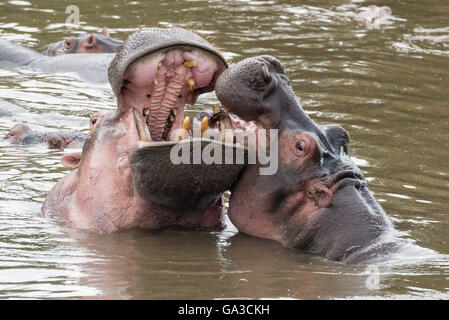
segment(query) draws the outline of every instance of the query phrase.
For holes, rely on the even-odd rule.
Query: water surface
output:
[[[241,235],[228,221],[226,230],[219,233],[206,233],[179,231],[150,232],[142,230],[131,230],[110,235],[98,235],[65,227],[60,221],[39,217],[39,211],[48,191],[66,172],[59,160],[64,151],[14,146],[0,139],[0,298],[94,298],[147,299],[280,298],[313,299],[342,298],[412,298],[449,299],[449,289],[449,175],[448,131],[449,127],[449,3],[444,0],[421,1],[417,0],[391,1],[376,4],[390,6],[396,18],[392,23],[376,29],[353,23],[351,15],[374,2],[360,0],[314,1],[125,1],[111,0],[107,1],[77,1],[81,14],[81,26],[73,30],[67,30],[65,9],[72,1],[0,1],[0,37],[38,50],[46,44],[79,32],[99,32],[106,25],[114,38],[123,39],[138,27],[175,25],[195,29],[222,50],[232,63],[258,54],[270,54],[280,59],[305,110],[320,124],[340,124],[351,134],[351,154],[369,181],[369,186],[392,220],[399,236],[412,244],[409,249],[375,266],[380,273],[380,289],[367,288],[367,266],[347,266],[284,248],[276,242]],[[0,117],[0,137],[18,122],[28,123],[34,130],[88,130],[88,117],[97,110],[112,110],[115,106],[115,98],[108,86],[94,86],[63,74],[46,74],[30,70],[1,67],[0,72],[0,98],[22,107],[22,111],[11,117]],[[218,101],[212,93],[201,98],[194,110],[210,107]]]

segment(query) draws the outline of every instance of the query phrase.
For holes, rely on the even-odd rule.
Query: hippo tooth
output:
[[[215,104],[213,107],[213,113],[215,114],[219,113],[220,110],[219,109]]]
[[[200,135],[200,137],[203,137],[205,131],[207,130],[208,126],[208,118],[206,117],[204,117],[201,122]]]
[[[233,143],[234,137],[233,131],[232,128],[232,121],[229,116],[228,114],[227,114],[222,117],[221,118],[219,122],[220,139],[222,142],[229,143]]]
[[[188,131],[190,130],[190,118],[187,116],[186,116],[183,122],[182,128]]]
[[[177,109],[174,109],[172,110],[174,115],[176,116],[178,111]]]
[[[194,90],[195,82],[193,77],[190,77],[187,81],[188,85],[189,83],[190,91],[193,92]]]
[[[150,133],[144,119],[143,118],[138,111],[134,108],[133,109],[133,114],[138,134],[141,141],[150,142],[152,141]]]
[[[184,120],[182,126],[182,127],[179,131],[178,135],[178,139],[179,141],[185,139],[189,138],[190,137],[189,133],[190,127],[190,119],[187,115]]]
[[[184,66],[188,68],[192,68],[197,66],[197,62],[194,60],[185,60],[184,62]]]
[[[154,85],[158,85],[158,83],[159,83],[157,79],[154,79],[153,82]]]
[[[162,66],[162,62],[161,60],[158,64],[158,68]]]
[[[150,112],[150,109],[148,108],[144,108],[143,112],[144,116],[148,116]]]

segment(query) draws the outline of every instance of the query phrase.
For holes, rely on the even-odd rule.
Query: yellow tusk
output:
[[[194,77],[193,79],[192,77],[188,79],[187,82],[189,85],[191,93],[192,91],[193,93],[195,84]]]
[[[187,116],[186,116],[183,122],[182,128],[188,131],[190,130],[190,118]]]
[[[161,60],[158,64],[158,67],[161,67],[162,66],[162,62]]]
[[[204,117],[201,122],[201,135],[199,136],[203,137],[204,133],[208,128],[209,127],[208,124],[208,118],[206,117]]]
[[[216,114],[220,112],[219,108],[215,105],[213,107],[213,113]]]
[[[184,62],[184,66],[188,68],[192,68],[197,66],[197,62],[194,60],[185,60]]]

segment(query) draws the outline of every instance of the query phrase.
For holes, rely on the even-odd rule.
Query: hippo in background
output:
[[[275,240],[290,248],[323,256],[332,260],[348,263],[363,262],[377,258],[397,249],[397,242],[389,240],[394,230],[392,224],[384,211],[368,188],[367,183],[362,174],[349,155],[349,134],[338,125],[318,126],[302,109],[284,72],[283,66],[276,58],[269,56],[252,57],[233,65],[219,77],[216,87],[216,94],[221,103],[244,120],[255,121],[258,127],[268,130],[278,130],[278,171],[272,175],[261,175],[259,171],[261,164],[249,164],[243,171],[240,177],[232,189],[227,213],[232,223],[239,231],[253,236]]]
[[[393,18],[392,11],[390,7],[386,6],[379,7],[375,5],[371,5],[366,8],[362,8],[362,11],[354,16],[354,20],[360,23],[365,25],[370,28],[378,28],[382,24],[386,24],[390,23]]]
[[[11,117],[18,113],[22,113],[26,112],[26,109],[19,106],[6,100],[0,99],[0,117]]]
[[[47,45],[42,49],[41,53],[50,56],[55,56],[65,54],[88,53],[113,53],[117,51],[119,47],[123,42],[119,40],[110,37],[108,29],[104,28],[100,34],[84,34],[77,37],[69,37],[63,40]]]
[[[32,130],[28,125],[22,124],[16,124],[6,135],[4,138],[15,144],[27,145],[46,144],[49,148],[53,149],[76,148],[82,147],[86,135],[79,131],[61,132],[37,132]]]
[[[101,84],[106,84],[108,81],[108,67],[116,53],[86,53],[82,55],[82,59],[79,54],[64,54],[56,56],[50,56],[44,55],[36,51],[18,44],[0,38],[0,64],[4,64],[7,67],[24,67],[48,73],[67,73],[75,75],[79,79],[90,83]]]

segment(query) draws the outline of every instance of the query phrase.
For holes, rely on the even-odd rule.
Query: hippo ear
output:
[[[74,169],[78,168],[80,161],[81,157],[81,153],[79,152],[77,153],[66,154],[62,156],[61,161],[64,167],[70,169]]]
[[[95,46],[96,44],[96,39],[94,35],[92,34],[88,37],[87,42],[87,46],[90,47]]]
[[[105,37],[109,37],[110,35],[109,29],[105,27],[104,27],[101,32],[101,34],[105,36]]]

